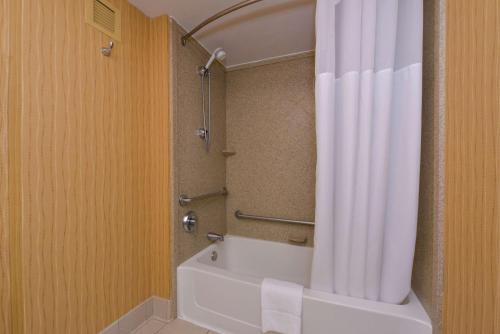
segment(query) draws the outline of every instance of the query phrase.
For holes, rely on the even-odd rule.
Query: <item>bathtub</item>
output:
[[[261,334],[260,284],[264,277],[286,280],[304,285],[302,328],[302,334],[432,334],[432,328],[430,320],[415,294],[412,291],[403,305],[395,305],[315,291],[308,288],[312,255],[312,248],[226,235],[225,241],[211,245],[182,264],[177,268],[178,280],[178,317],[221,334]]]

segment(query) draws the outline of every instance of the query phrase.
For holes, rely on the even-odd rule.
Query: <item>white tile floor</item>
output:
[[[158,318],[152,317],[145,322],[132,332],[131,334],[216,334],[216,333],[200,327],[194,325],[188,322],[178,319],[176,319],[168,323]]]

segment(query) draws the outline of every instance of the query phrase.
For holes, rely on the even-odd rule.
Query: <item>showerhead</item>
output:
[[[209,60],[205,66],[204,65],[204,69],[205,71],[209,69],[212,64],[215,60],[216,59],[220,61],[226,58],[226,52],[222,49],[224,48],[219,47],[213,52]]]
[[[226,55],[226,51],[221,48],[220,47],[216,53],[216,58],[221,61],[225,59]]]

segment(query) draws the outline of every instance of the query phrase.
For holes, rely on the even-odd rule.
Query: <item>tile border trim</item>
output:
[[[133,308],[125,314],[101,331],[98,334],[128,334],[137,328],[147,320],[151,318],[155,318],[167,322],[172,320],[172,305],[171,300],[155,296],[152,296]]]

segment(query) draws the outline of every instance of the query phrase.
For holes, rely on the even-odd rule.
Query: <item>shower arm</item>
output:
[[[216,20],[224,16],[237,10],[259,2],[264,0],[245,0],[236,4],[217,13],[205,20],[190,31],[181,37],[181,42],[183,46],[185,46],[189,38],[198,31],[207,25]]]

